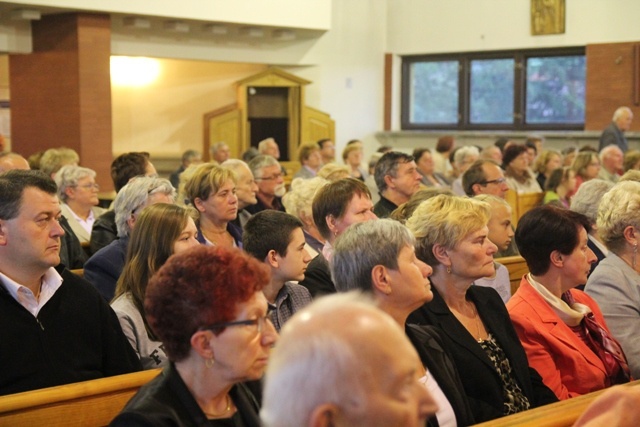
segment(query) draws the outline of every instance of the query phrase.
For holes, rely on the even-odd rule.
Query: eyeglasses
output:
[[[234,321],[219,323],[205,327],[201,328],[201,330],[213,330],[220,329],[228,327],[237,326],[257,326],[257,331],[259,335],[264,331],[264,326],[267,322],[271,322],[268,313],[267,315],[253,319],[242,320]]]
[[[73,187],[77,187],[87,189],[94,189],[99,190],[100,188],[99,184],[95,183],[90,184],[78,185],[77,185]]]
[[[257,181],[262,180],[276,180],[283,177],[283,173],[278,173],[268,177],[259,177],[253,178]]]
[[[503,184],[507,181],[506,180],[505,178],[497,178],[499,179],[490,180],[486,180],[481,182],[481,184],[485,186],[489,184],[499,184],[497,185]]]

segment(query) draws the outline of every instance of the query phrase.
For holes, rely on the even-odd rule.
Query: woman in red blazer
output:
[[[629,381],[629,371],[623,351],[607,327],[597,303],[583,292],[572,288],[586,282],[591,265],[597,258],[587,245],[587,234],[590,229],[589,220],[581,214],[547,205],[532,210],[523,216],[519,222],[515,238],[521,254],[526,260],[530,273],[523,277],[519,288],[507,305],[511,319],[528,357],[530,366],[540,374],[545,384],[562,400]]]

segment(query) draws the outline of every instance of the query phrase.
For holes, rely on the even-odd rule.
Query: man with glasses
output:
[[[285,210],[281,202],[281,198],[286,192],[282,170],[278,161],[273,157],[269,155],[259,155],[250,161],[248,165],[258,186],[257,200],[257,204],[246,207],[246,210],[252,214],[268,209],[278,210],[284,212]]]
[[[467,196],[472,197],[476,195],[485,194],[493,195],[504,199],[509,188],[507,184],[502,170],[496,162],[484,158],[473,163],[462,176],[462,180],[463,188]]]
[[[491,195],[504,199],[509,188],[506,182],[503,171],[498,164],[491,160],[486,159],[482,159],[473,163],[463,175],[462,180],[463,188],[467,196],[471,197],[484,194]],[[512,239],[506,249],[500,249],[493,257],[498,258],[509,256],[519,255],[517,247],[515,243],[515,239]]]

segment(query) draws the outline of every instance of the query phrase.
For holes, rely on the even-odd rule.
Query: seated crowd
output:
[[[14,393],[160,367],[163,373],[141,388],[112,422],[114,426],[197,425],[230,426],[464,426],[491,420],[631,381],[640,376],[640,348],[634,335],[638,316],[640,269],[637,250],[640,231],[640,184],[634,172],[640,158],[611,144],[596,151],[580,150],[568,165],[562,152],[543,149],[543,138],[532,137],[522,144],[503,139],[488,147],[456,146],[453,137],[442,137],[433,151],[422,147],[409,154],[382,148],[368,170],[362,167],[362,142],[351,140],[343,152],[344,165],[336,165],[334,143],[327,139],[300,146],[300,169],[287,189],[277,143],[271,138],[261,142],[249,162],[233,159],[227,143],[214,144],[210,162],[202,163],[200,153],[188,150],[170,180],[158,177],[148,153],[124,153],[110,165],[116,196],[109,209],[100,207],[95,171],[78,165],[80,159],[72,149],[49,149],[40,156],[37,172],[18,153],[0,153],[0,299],[5,327],[0,329],[0,396]],[[540,193],[542,202],[512,223],[512,206],[505,200],[509,193]],[[500,257],[521,254],[529,270],[515,291]],[[82,277],[70,272],[82,268]]]

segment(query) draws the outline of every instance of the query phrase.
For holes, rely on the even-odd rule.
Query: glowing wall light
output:
[[[160,65],[158,61],[150,58],[139,57],[112,56],[110,61],[111,81],[113,85],[128,86],[142,86],[149,85],[157,79],[160,73]]]

